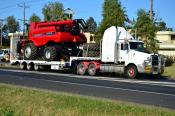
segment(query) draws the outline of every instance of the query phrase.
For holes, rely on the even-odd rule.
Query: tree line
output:
[[[154,14],[152,18],[150,18],[149,13],[150,12],[143,9],[138,9],[136,19],[130,20],[129,19],[127,13],[125,9],[121,4],[120,0],[104,0],[104,2],[102,8],[102,19],[98,25],[97,27],[97,24],[93,17],[90,17],[86,20],[88,27],[87,31],[95,34],[95,38],[98,43],[100,41],[105,30],[111,26],[121,26],[126,28],[127,29],[131,29],[133,33],[136,29],[137,31],[137,36],[138,36],[145,39],[144,40],[147,49],[153,52],[155,52],[157,49],[155,37],[155,33],[158,31],[172,31],[172,28],[168,28],[163,20],[155,17],[155,13],[152,14]],[[42,13],[44,17],[44,21],[52,21],[63,20],[72,19],[72,17],[68,17],[68,15],[65,15],[64,11],[64,7],[62,3],[58,2],[48,2],[50,3],[44,5],[42,9]],[[3,32],[4,38],[6,37],[7,33],[13,33],[20,30],[19,22],[13,17],[15,16],[8,16],[7,19],[6,24],[4,24],[3,28]],[[33,22],[37,22],[41,21],[41,18],[34,13],[33,14],[28,21]]]

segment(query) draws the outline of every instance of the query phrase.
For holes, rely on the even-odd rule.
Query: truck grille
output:
[[[158,66],[158,64],[159,60],[157,55],[153,55],[151,56],[152,58],[152,66]]]

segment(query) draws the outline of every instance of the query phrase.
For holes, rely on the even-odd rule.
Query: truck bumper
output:
[[[144,67],[144,72],[142,73],[149,74],[162,74],[164,71],[164,66],[160,66],[159,68],[159,66],[155,66],[151,67],[152,66],[146,66],[148,67]]]

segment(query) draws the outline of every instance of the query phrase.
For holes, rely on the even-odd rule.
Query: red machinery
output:
[[[70,20],[51,22],[34,22],[30,23],[29,27],[28,40],[23,42],[24,48],[24,58],[28,60],[30,59],[34,59],[38,56],[43,56],[41,57],[45,59],[43,60],[49,60],[49,61],[53,60],[57,60],[69,58],[70,54],[72,56],[76,56],[81,54],[81,49],[80,51],[79,46],[87,41],[85,36],[82,32],[82,30],[86,28],[86,24],[84,20],[82,19],[78,19],[74,20]]]

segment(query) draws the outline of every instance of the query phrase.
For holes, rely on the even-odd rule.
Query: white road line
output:
[[[4,69],[0,69],[0,70],[5,71],[17,72],[28,73],[41,74],[45,75],[60,76],[65,76],[77,78],[85,78],[90,79],[103,80],[107,81],[122,82],[129,83],[144,84],[151,85],[164,86],[171,87],[175,87],[175,83],[171,82],[166,82],[150,81],[146,80],[144,81],[136,80],[126,79],[116,78],[104,77],[100,77],[92,76],[94,77],[90,76],[83,76],[71,74],[63,74],[59,73],[41,72],[31,71],[15,70],[11,70],[7,69],[9,70]]]
[[[144,91],[132,89],[117,88],[113,87],[101,86],[94,85],[84,84],[69,82],[55,81],[52,80],[40,79],[33,78],[31,79],[45,81],[55,83],[59,83],[68,84],[80,86],[94,87],[99,88],[111,89],[125,91],[136,92],[150,94],[162,95],[166,96],[170,96],[175,97],[175,95],[173,94],[169,94],[154,92]]]
[[[131,80],[116,80],[112,79],[114,80],[106,79],[99,79],[102,80],[113,81],[120,82],[133,83],[142,84],[153,85],[164,86],[171,87],[175,87],[175,83],[167,82],[161,82],[149,81],[151,82],[147,81],[143,81]]]

